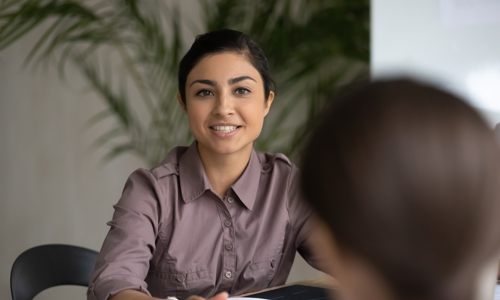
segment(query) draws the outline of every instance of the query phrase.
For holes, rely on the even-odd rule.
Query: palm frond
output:
[[[265,122],[265,127],[255,146],[258,150],[282,152],[296,158],[304,140],[333,94],[341,87],[368,74],[369,52],[369,0],[198,0],[204,11],[202,28],[197,28],[191,19],[181,19],[180,9],[176,2],[117,0],[91,2],[71,0],[2,0],[0,4],[0,51],[43,24],[46,28],[25,60],[25,65],[31,65],[35,68],[55,62],[61,79],[65,80],[65,69],[69,63],[76,68],[107,107],[90,119],[87,127],[112,117],[115,122],[113,128],[99,137],[94,144],[110,148],[105,161],[129,152],[139,156],[151,167],[157,164],[173,146],[188,144],[192,139],[185,116],[176,99],[177,87],[177,69],[181,58],[188,46],[182,38],[187,27],[193,35],[224,28],[231,28],[245,32],[265,50],[278,86],[277,98]]]
[[[342,0],[331,1],[319,0],[299,1],[231,0],[218,0],[215,5],[208,1],[203,2],[208,18],[207,25],[209,30],[228,28],[240,30],[246,33],[259,44],[263,46],[274,73],[278,88],[277,98],[266,121],[266,128],[256,142],[256,149],[274,152],[278,151],[295,158],[300,150],[300,145],[305,139],[322,109],[338,87],[357,79],[365,77],[368,73],[369,45],[369,1],[363,0],[352,1]],[[359,70],[352,75],[350,69]]]

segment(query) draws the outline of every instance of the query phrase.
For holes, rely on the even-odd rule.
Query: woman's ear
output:
[[[267,115],[269,111],[275,96],[274,92],[272,91],[270,91],[269,95],[266,101],[265,102],[265,109],[264,116],[268,116]]]
[[[177,99],[179,104],[184,111],[185,112],[187,112],[187,109],[185,104],[182,100],[182,97],[180,93],[177,93]]]
[[[398,299],[391,287],[383,276],[379,273],[378,269],[365,258],[340,245],[334,234],[323,220],[318,220],[314,229],[313,241],[316,245],[315,250],[319,253],[319,258],[323,260],[325,265],[326,273],[333,276],[338,282],[338,286],[335,290],[342,295],[341,299]]]

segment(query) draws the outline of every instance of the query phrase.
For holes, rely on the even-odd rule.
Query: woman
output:
[[[500,252],[500,149],[494,133],[474,110],[464,102],[449,94],[432,87],[405,80],[370,83],[338,103],[326,116],[307,146],[303,162],[303,185],[305,196],[317,211],[322,221],[320,227],[322,245],[315,248],[323,251],[328,260],[328,270],[338,280],[341,299],[359,300],[372,299],[466,300],[491,299]]]
[[[161,164],[150,171],[139,169],[130,176],[115,210],[112,221],[107,224],[111,227],[102,247],[88,291],[88,299],[104,300],[143,299],[175,297],[182,300],[191,295],[209,297],[221,292],[240,294],[284,283],[289,273],[297,250],[309,263],[316,265],[308,249],[308,240],[311,212],[301,201],[297,168],[282,154],[273,155],[253,150],[253,142],[259,135],[274,98],[273,83],[267,60],[262,51],[247,35],[228,29],[200,35],[180,63],[178,101],[186,113],[195,142],[189,147],[178,147],[172,150]],[[227,298],[227,294],[221,294],[220,299]]]

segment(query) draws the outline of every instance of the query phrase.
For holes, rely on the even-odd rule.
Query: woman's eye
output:
[[[250,93],[250,91],[248,89],[244,88],[239,88],[235,90],[235,93],[238,94],[242,95]]]
[[[209,90],[202,90],[200,91],[196,94],[196,95],[204,97],[213,95],[213,93]]]

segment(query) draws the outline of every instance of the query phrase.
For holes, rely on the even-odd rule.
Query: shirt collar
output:
[[[248,209],[252,210],[254,205],[258,190],[260,180],[261,170],[261,164],[256,152],[252,147],[252,150],[249,162],[244,172],[237,181],[232,187],[233,190]]]
[[[179,172],[181,192],[184,202],[188,203],[198,198],[207,190],[213,190],[207,177],[198,150],[197,143],[195,140],[181,157],[179,161]],[[252,148],[249,162],[244,172],[232,187],[233,190],[239,198],[248,209],[252,210],[254,205],[259,185],[261,170],[261,164],[256,151]]]
[[[209,181],[207,177],[198,151],[197,142],[195,140],[182,156],[179,161],[179,172],[181,191],[184,202],[188,203],[202,195],[206,190],[210,190],[212,189]]]

